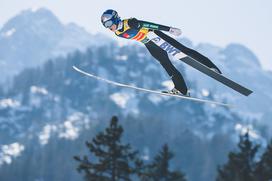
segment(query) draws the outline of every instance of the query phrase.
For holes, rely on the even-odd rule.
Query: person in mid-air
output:
[[[150,41],[147,37],[148,32],[153,31],[164,31],[168,32],[173,35],[178,36],[182,33],[180,29],[163,25],[158,24],[140,20],[135,18],[123,19],[122,21],[115,10],[109,9],[104,12],[101,17],[101,21],[104,26],[114,32],[118,36],[123,38],[135,40],[144,43],[144,44],[150,53],[154,58],[158,60],[163,67],[171,78],[174,84],[174,88],[166,93],[174,94],[178,94],[182,93],[184,95],[189,96],[189,92],[185,82],[181,74],[174,66],[171,62],[166,51],[157,46],[154,42]],[[194,50],[188,48],[180,44],[181,48],[184,53],[210,68],[216,72],[221,74],[221,71],[206,57]]]

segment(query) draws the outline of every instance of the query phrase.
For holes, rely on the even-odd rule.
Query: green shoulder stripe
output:
[[[147,23],[143,23],[143,27],[146,28],[159,29],[159,26],[155,24]]]

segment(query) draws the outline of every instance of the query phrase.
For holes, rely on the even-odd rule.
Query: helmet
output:
[[[101,17],[101,21],[104,27],[108,28],[112,26],[114,24],[118,26],[118,24],[119,24],[121,20],[119,16],[118,15],[117,11],[110,9],[108,10],[107,10],[103,13]]]

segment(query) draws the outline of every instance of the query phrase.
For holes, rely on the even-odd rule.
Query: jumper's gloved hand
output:
[[[183,33],[182,32],[180,29],[172,27],[170,27],[169,33],[175,36],[179,36]]]

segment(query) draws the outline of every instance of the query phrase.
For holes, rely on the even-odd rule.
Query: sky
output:
[[[272,0],[188,0],[170,0],[166,1],[154,0],[139,0],[135,1],[115,0],[33,0],[0,0],[0,28],[11,18],[26,9],[44,7],[49,9],[64,23],[73,22],[83,27],[88,31],[92,33],[101,32],[111,36],[110,32],[103,27],[100,22],[100,17],[102,12],[107,9],[114,9],[118,11],[119,15],[123,18],[135,17],[139,19],[180,28],[184,36],[190,39],[195,45],[199,43],[210,43],[214,45],[224,47],[231,43],[239,43],[244,45],[251,49],[260,60],[263,68],[267,70],[272,70],[272,51],[271,47],[272,39]]]

